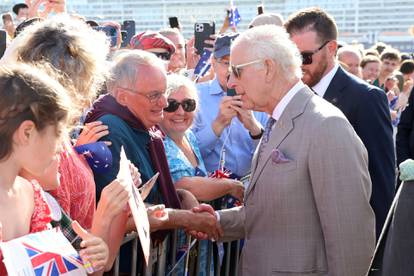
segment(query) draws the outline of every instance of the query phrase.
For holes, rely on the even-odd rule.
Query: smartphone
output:
[[[227,88],[227,93],[226,91],[227,96],[236,96],[237,94],[235,89],[233,88]]]
[[[4,30],[0,30],[0,59],[3,56],[6,49],[7,41],[7,32]]]
[[[179,29],[179,22],[177,17],[169,17],[169,23],[171,28],[175,28]]]
[[[123,23],[121,30],[126,31],[126,35],[125,39],[123,39],[121,46],[122,47],[128,47],[128,46],[130,43],[131,38],[135,35],[136,29],[136,25],[134,20],[125,20]]]
[[[215,34],[215,24],[212,20],[212,22],[204,23],[195,23],[194,28],[195,43],[194,45],[196,49],[198,54],[200,55],[202,54],[205,47],[212,47],[204,42],[209,39],[211,35]]]
[[[264,9],[263,5],[258,5],[257,8],[257,14],[259,15],[264,13]]]
[[[93,28],[94,29],[98,31],[104,32],[106,35],[110,40],[110,45],[111,47],[115,47],[117,43],[117,30],[115,27],[111,26],[98,26]]]
[[[122,42],[126,41],[127,37],[127,32],[123,30],[121,32],[121,36]]]

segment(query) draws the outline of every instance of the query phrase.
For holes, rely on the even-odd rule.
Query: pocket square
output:
[[[281,164],[290,162],[291,160],[286,157],[283,153],[283,152],[278,149],[273,149],[271,153],[271,156],[273,164]]]

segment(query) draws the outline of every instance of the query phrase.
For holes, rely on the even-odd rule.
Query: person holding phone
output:
[[[198,141],[202,155],[207,171],[215,171],[219,166],[221,159],[225,159],[225,167],[230,170],[236,175],[241,177],[247,174],[250,169],[251,160],[257,144],[261,136],[263,128],[267,121],[268,116],[263,113],[250,111],[242,108],[242,104],[239,95],[229,96],[227,86],[227,79],[229,75],[230,60],[229,59],[231,42],[239,35],[236,33],[230,33],[219,35],[216,40],[213,51],[212,64],[215,74],[215,78],[211,81],[198,84],[197,87],[199,93],[200,103],[199,111],[196,116],[192,129]]]
[[[185,40],[184,37],[177,28],[167,28],[159,31],[159,33],[168,39],[173,43],[175,47],[175,51],[171,56],[170,61],[168,65],[168,71],[177,73],[186,68],[185,44]]]

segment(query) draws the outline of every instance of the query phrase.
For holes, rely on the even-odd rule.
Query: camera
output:
[[[196,23],[195,26],[195,31],[198,32],[203,32],[204,30],[204,25],[202,24]]]

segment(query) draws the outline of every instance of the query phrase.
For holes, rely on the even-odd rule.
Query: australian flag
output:
[[[194,70],[194,76],[195,74],[198,78],[204,76],[204,75],[209,69],[211,65],[210,62],[210,58],[212,53],[210,50],[206,49],[205,48],[201,57]]]
[[[234,6],[233,1],[230,1],[230,9],[229,22],[230,26],[235,27],[236,27],[239,22],[241,21],[241,17],[238,10],[236,6]]]
[[[90,143],[78,146],[74,148],[78,153],[84,156],[92,170],[96,173],[101,174],[108,172],[112,167],[112,154],[110,150],[107,145],[103,142],[93,142],[95,143]]]
[[[78,255],[68,256],[63,256],[55,253],[49,252],[45,252],[30,245],[26,243],[22,243],[29,257],[32,264],[33,269],[36,276],[58,276],[78,269],[83,266],[83,262]]]

